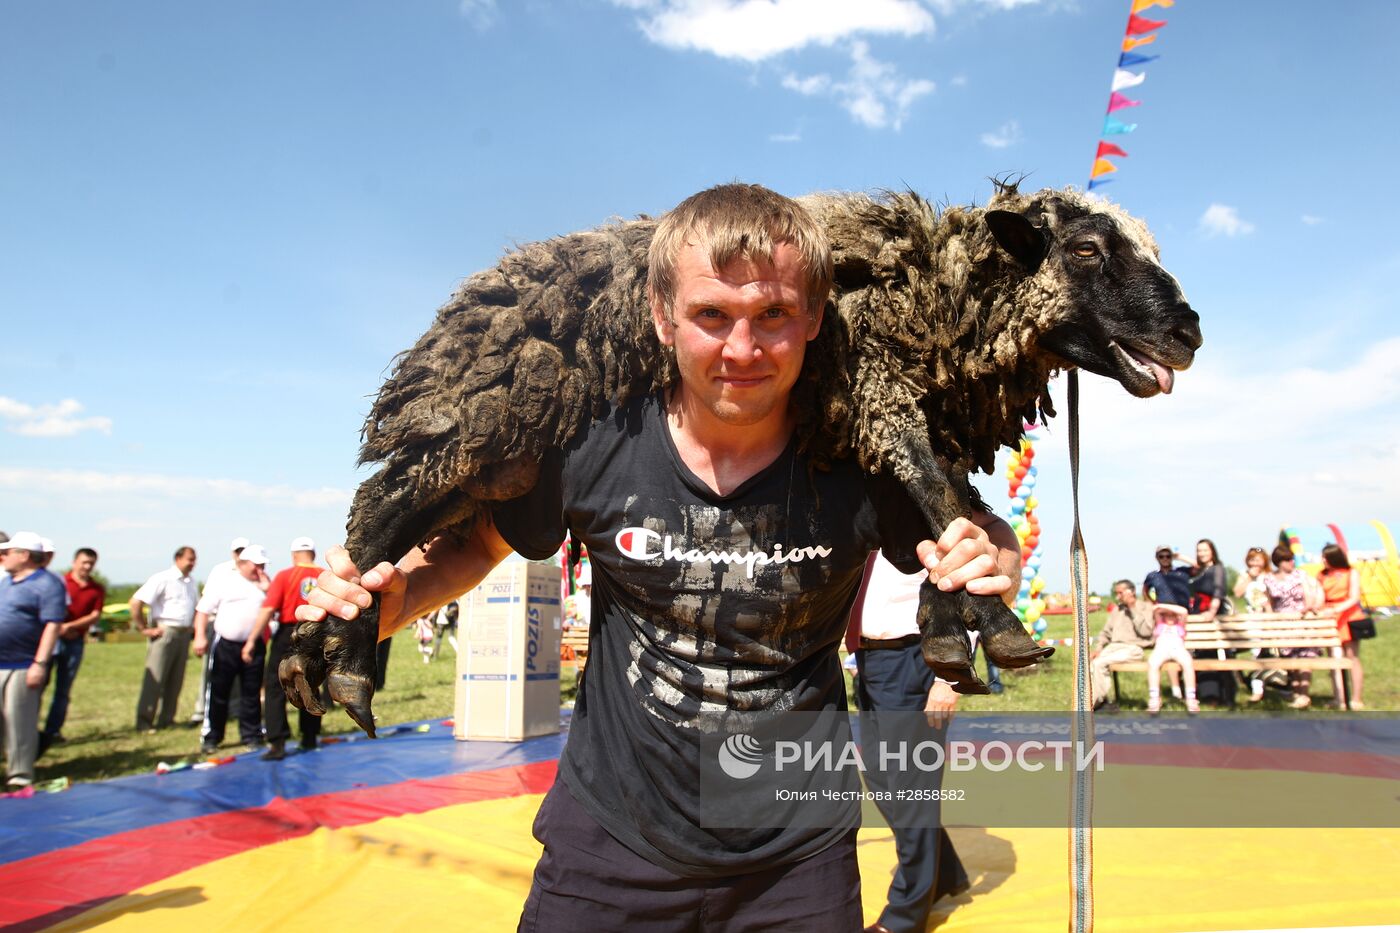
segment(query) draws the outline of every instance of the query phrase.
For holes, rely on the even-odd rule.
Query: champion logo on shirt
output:
[[[677,548],[671,537],[643,527],[628,527],[619,531],[615,537],[616,546],[623,556],[639,561],[665,560],[696,564],[702,563],[731,565],[740,564],[745,566],[747,576],[752,580],[756,567],[822,558],[832,555],[832,549],[820,545],[785,550],[782,544],[774,544],[771,552],[759,551],[724,551]]]

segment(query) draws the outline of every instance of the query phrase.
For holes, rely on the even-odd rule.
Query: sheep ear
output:
[[[1036,269],[1044,258],[1047,244],[1044,232],[1019,213],[1001,210],[993,210],[985,212],[984,219],[993,237],[1000,246],[1021,264],[1032,270]]]

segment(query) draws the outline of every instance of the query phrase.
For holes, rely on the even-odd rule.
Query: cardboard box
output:
[[[535,736],[556,733],[560,730],[560,647],[561,625],[560,569],[552,564],[512,561],[496,566],[483,583],[460,599],[454,734],[460,740],[518,741]]]

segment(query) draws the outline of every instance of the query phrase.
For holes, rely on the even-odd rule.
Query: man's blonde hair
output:
[[[833,261],[827,237],[806,209],[795,201],[759,185],[733,183],[709,188],[688,198],[665,215],[658,224],[648,252],[648,294],[651,301],[663,308],[668,321],[673,318],[677,257],[688,241],[706,245],[712,267],[718,271],[738,258],[773,263],[775,248],[785,242],[797,249],[804,273],[809,314],[815,315],[824,305],[830,292],[833,275]]]

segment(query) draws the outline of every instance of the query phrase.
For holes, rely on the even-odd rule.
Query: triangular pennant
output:
[[[1137,128],[1137,124],[1125,124],[1111,117],[1106,117],[1105,119],[1103,131],[1101,135],[1110,135],[1131,133]]]
[[[1119,67],[1124,68],[1143,65],[1156,60],[1161,57],[1158,55],[1148,56],[1129,53],[1125,53],[1120,56]]]
[[[1114,180],[1110,178],[1105,178],[1103,179],[1091,180],[1088,184],[1088,190],[1092,191],[1096,188],[1112,182]]]
[[[1145,73],[1135,73],[1121,69],[1116,69],[1114,75],[1111,90],[1115,92],[1138,86],[1144,82],[1146,77]]]
[[[1132,14],[1130,17],[1126,32],[1129,35],[1142,35],[1153,31],[1166,25],[1166,20],[1160,21],[1151,20]]]
[[[1108,156],[1128,157],[1128,153],[1116,145],[1111,143],[1100,141],[1096,153],[1096,160]]]
[[[1154,6],[1160,6],[1164,8],[1171,8],[1174,4],[1175,0],[1134,0],[1131,11],[1130,12],[1134,14],[1139,13]]]
[[[1132,100],[1117,92],[1112,92],[1107,112],[1111,113],[1121,109],[1138,106],[1142,103],[1138,100]]]
[[[1122,52],[1130,52],[1139,47],[1156,41],[1157,35],[1153,34],[1143,37],[1136,38],[1132,37],[1125,37],[1122,44]]]
[[[1091,173],[1091,179],[1117,171],[1117,167],[1106,159],[1101,158],[1097,158],[1094,163]]]

